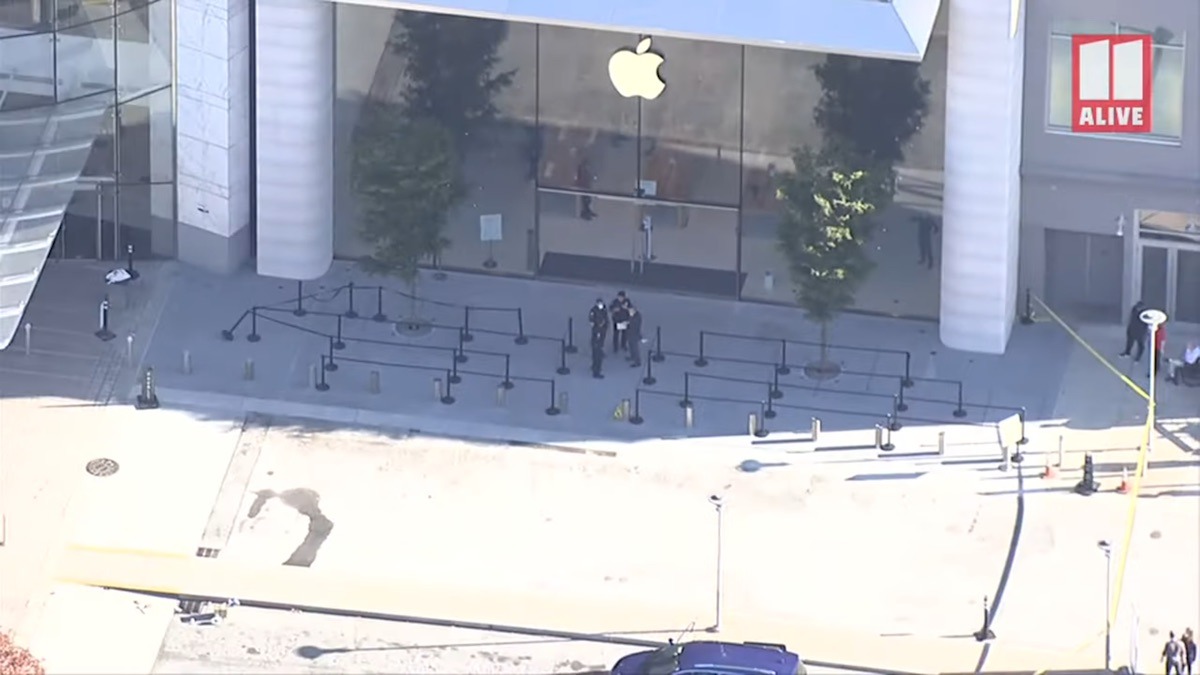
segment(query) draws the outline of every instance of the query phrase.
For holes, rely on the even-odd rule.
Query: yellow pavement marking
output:
[[[1150,397],[1146,391],[1112,364],[1075,331],[1037,296],[1033,294],[1032,299],[1036,301],[1040,308],[1044,311],[1075,340],[1082,346],[1098,361],[1102,364],[1115,376],[1141,397],[1148,401]]]

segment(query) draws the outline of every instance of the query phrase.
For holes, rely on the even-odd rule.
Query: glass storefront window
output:
[[[170,0],[158,0],[126,11],[116,17],[117,54],[120,67],[117,72],[117,85],[122,99],[127,100],[141,96],[148,92],[167,86],[171,83],[171,11]]]
[[[1176,297],[1176,321],[1200,324],[1200,251],[1180,249],[1178,253],[1177,264]]]

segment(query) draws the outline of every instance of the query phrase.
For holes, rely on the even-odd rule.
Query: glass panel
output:
[[[1183,129],[1183,101],[1185,81],[1185,49],[1177,47],[1155,47],[1154,52],[1152,97],[1152,131],[1154,135],[1172,138],[1181,138]]]
[[[1073,59],[1071,38],[1052,34],[1050,41],[1048,57],[1049,61],[1048,108],[1048,122],[1049,126],[1069,129],[1072,125],[1072,82],[1073,74],[1072,67]]]
[[[1051,31],[1053,35],[1069,36],[1074,35],[1100,35],[1116,33],[1117,27],[1115,23],[1103,21],[1080,19],[1062,19],[1053,21]]]
[[[174,219],[174,203],[175,193],[173,184],[135,185],[124,184],[117,187],[120,226],[117,254],[123,256],[128,246],[133,245],[136,258],[165,257],[174,257],[176,250]]]
[[[61,257],[72,259],[112,259],[116,243],[113,229],[115,200],[112,187],[82,184],[75,193],[64,216],[59,237],[61,241]]]
[[[739,149],[741,125],[742,48],[736,45],[655,37],[651,48],[667,57],[660,71],[667,87],[661,97],[654,100],[641,100],[641,185],[644,195],[672,201],[737,206],[739,197]]]
[[[542,25],[540,29],[539,65],[540,167],[537,180],[541,186],[635,196],[638,166],[637,145],[639,114],[638,99],[619,96],[610,80],[607,64],[610,56],[620,50],[634,48],[639,40],[635,35]]]
[[[119,15],[116,20],[117,38],[118,80],[117,84],[121,99],[128,100],[171,83],[171,27],[170,4],[165,0],[159,0]]]
[[[54,100],[54,35],[50,33],[13,35],[0,38],[0,81],[6,94],[0,102],[0,109],[9,110],[46,105]]]
[[[63,101],[115,89],[114,18],[110,16],[59,30],[56,47],[57,55],[57,100]]]
[[[1200,323],[1200,252],[1180,249],[1177,255],[1177,267],[1175,320],[1192,323]]]
[[[170,89],[161,89],[153,93],[127,102],[120,105],[119,156],[119,180],[123,183],[169,182],[174,178],[174,152],[172,114],[172,93]]]
[[[5,0],[0,2],[0,26],[18,29],[35,29],[43,20],[43,0]]]
[[[1142,256],[1141,300],[1149,307],[1167,309],[1167,266],[1168,250],[1164,248],[1144,246]]]

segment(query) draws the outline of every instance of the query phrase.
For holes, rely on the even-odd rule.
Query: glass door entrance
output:
[[[1139,298],[1149,306],[1163,309],[1173,322],[1200,324],[1200,245],[1180,244],[1165,245],[1143,241],[1141,247],[1141,273]]]
[[[109,179],[99,179],[83,177],[78,180],[78,188],[68,205],[52,251],[52,256],[61,259],[115,260],[121,257],[121,245],[115,224],[116,220],[116,193],[114,183]]]

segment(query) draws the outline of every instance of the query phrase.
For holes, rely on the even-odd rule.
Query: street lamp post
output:
[[[1112,560],[1110,543],[1104,539],[1097,543],[1098,548],[1104,553],[1106,563],[1105,608],[1105,630],[1104,653],[1105,672],[1112,672],[1111,665],[1112,654],[1111,649],[1111,601],[1112,573],[1111,566]]]
[[[1150,359],[1149,370],[1150,380],[1148,394],[1148,412],[1147,410],[1149,432],[1146,439],[1148,453],[1153,439],[1156,414],[1156,386],[1158,353],[1156,336],[1160,326],[1167,320],[1166,314],[1160,310],[1154,309],[1148,309],[1140,313],[1139,317],[1147,326],[1149,330],[1150,346]]]
[[[716,518],[715,591],[715,621],[708,631],[715,633],[720,631],[722,618],[723,572],[723,498],[719,495],[711,495],[707,500],[714,506]]]

